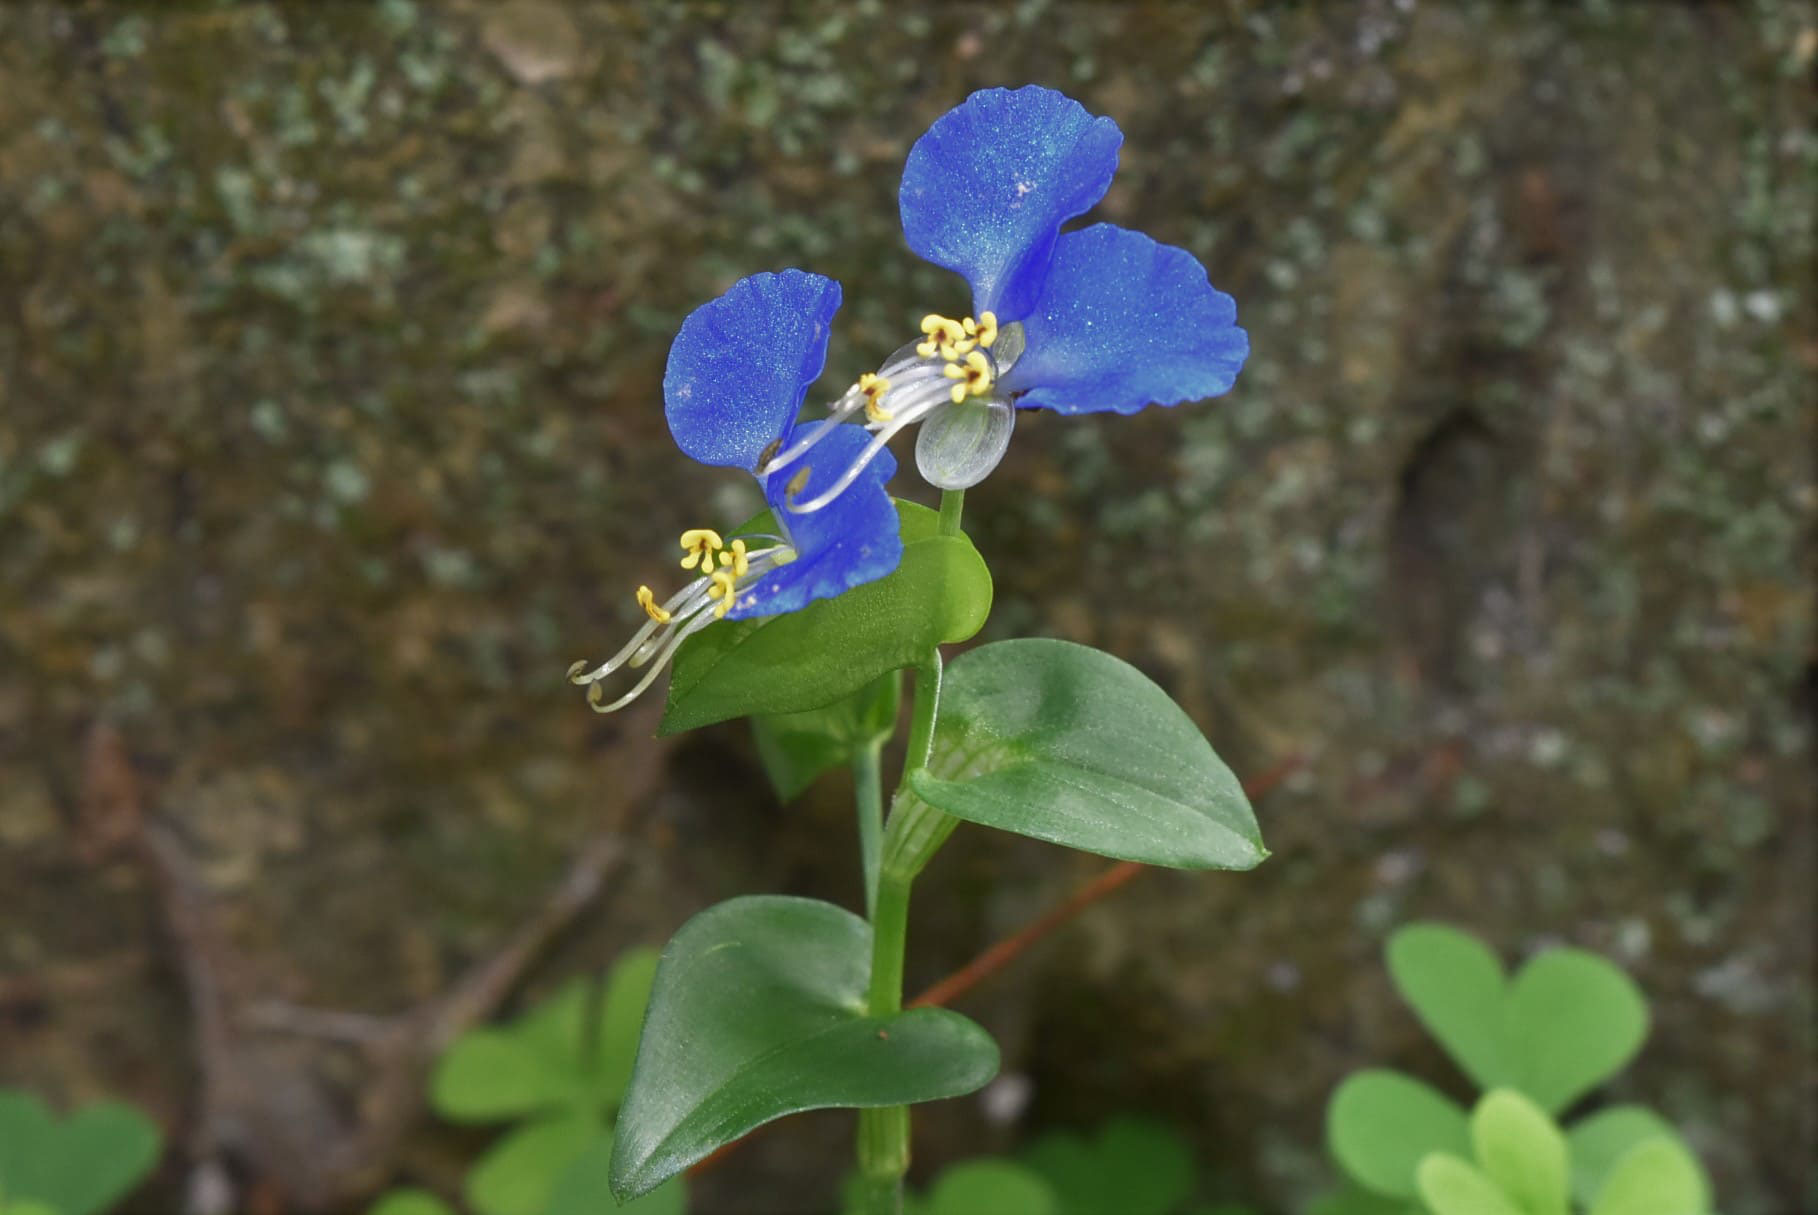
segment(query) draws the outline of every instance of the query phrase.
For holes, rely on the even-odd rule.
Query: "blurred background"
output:
[[[917,1171],[1045,1129],[1141,1111],[1184,1127],[1227,1194],[1285,1212],[1323,1185],[1322,1106],[1344,1073],[1382,1062],[1461,1088],[1388,985],[1379,946],[1394,925],[1437,917],[1481,933],[1508,959],[1567,942],[1616,958],[1652,997],[1654,1036],[1612,1093],[1661,1109],[1699,1150],[1731,1215],[1814,1210],[1814,438],[1815,13],[1806,3],[951,4],[380,3],[5,6],[0,22],[0,1079],[65,1105],[113,1094],[152,1113],[173,1146],[133,1210],[173,1211],[204,1161],[245,1211],[350,1210],[392,1178],[447,1179],[485,1140],[434,1125],[407,1061],[455,997],[504,1012],[731,895],[769,890],[860,902],[846,779],[779,808],[741,724],[655,741],[656,704],[598,719],[562,676],[630,631],[637,584],[672,585],[675,534],[751,510],[746,486],[681,459],[661,420],[660,373],[680,318],[747,272],[801,265],[845,284],[823,400],[910,337],[925,311],[964,312],[959,282],[903,247],[894,197],[908,144],[975,87],[1036,82],[1063,89],[1124,128],[1120,176],[1095,214],[1192,250],[1236,301],[1255,353],[1229,397],[1126,418],[1024,416],[1006,464],[968,499],[967,526],[996,573],[998,602],[982,639],[1048,634],[1111,649],[1169,688],[1241,775],[1303,761],[1256,809],[1273,857],[1253,874],[1146,874],[958,1004],[1000,1038],[1015,1086],[918,1115]],[[968,828],[917,887],[908,987],[934,981],[1104,867],[1103,861]],[[818,1116],[777,1127],[697,1182],[697,1211],[799,1211],[827,1205],[850,1149],[846,1118]]]

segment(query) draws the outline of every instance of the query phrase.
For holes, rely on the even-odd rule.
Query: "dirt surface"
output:
[[[0,1078],[69,1102],[115,1093],[154,1112],[177,1146],[138,1210],[172,1210],[205,1136],[195,988],[142,855],[107,847],[121,827],[84,754],[97,722],[117,728],[145,812],[185,853],[239,998],[386,1015],[433,997],[535,915],[586,839],[618,830],[634,853],[529,983],[534,992],[737,892],[857,898],[843,781],[779,809],[738,726],[655,743],[651,713],[596,719],[562,677],[631,629],[638,583],[668,584],[675,533],[747,514],[748,490],[675,454],[660,418],[660,372],[679,319],[743,273],[799,265],[846,284],[826,386],[836,389],[905,341],[924,312],[964,310],[958,281],[903,248],[893,199],[909,142],[974,87],[1035,81],[1064,89],[1124,127],[1121,173],[1097,215],[1193,250],[1237,301],[1255,353],[1230,397],[1130,418],[1024,417],[1006,465],[968,500],[968,525],[998,578],[989,638],[1048,633],[1111,649],[1168,686],[1241,773],[1303,754],[1306,766],[1258,809],[1273,858],[1252,875],[1148,875],[962,1004],[998,1036],[1033,1098],[1011,1125],[965,1100],[918,1117],[918,1170],[1047,1127],[1143,1110],[1188,1127],[1220,1192],[1285,1212],[1321,1185],[1324,1096],[1353,1067],[1385,1061],[1464,1092],[1390,992],[1378,955],[1390,927],[1423,916],[1471,926],[1512,958],[1561,940],[1610,953],[1650,992],[1657,1024],[1646,1052],[1608,1095],[1651,1102],[1682,1127],[1713,1170],[1728,1215],[1813,1211],[1813,535],[1818,326],[1813,297],[1815,12],[1808,4],[961,5],[956,7],[381,3],[3,6],[0,24]],[[934,980],[1103,864],[979,831],[936,861],[915,903],[909,986]],[[304,1035],[248,1026],[253,1087],[300,1145],[340,1142],[370,1096],[360,1058]],[[844,1120],[820,1116],[778,1129],[700,1183],[701,1212],[798,1211],[829,1202],[849,1144]],[[479,1141],[422,1124],[377,1172],[446,1185]],[[303,1183],[230,1151],[228,1181],[250,1209],[299,1209]]]

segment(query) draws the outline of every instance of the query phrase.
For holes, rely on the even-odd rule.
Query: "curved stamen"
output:
[[[777,539],[776,545],[745,552],[745,571],[729,575],[724,568],[716,575],[696,578],[662,605],[661,611],[671,616],[666,623],[650,618],[612,659],[589,671],[585,659],[570,666],[567,677],[573,684],[590,687],[590,702],[598,707],[595,690],[601,680],[622,667],[636,669],[656,659],[650,672],[634,690],[633,695],[647,687],[651,677],[667,663],[679,641],[730,610],[742,589],[773,568],[794,559],[794,550],[778,537],[762,534],[734,539]],[[721,594],[713,594],[717,585]]]
[[[635,686],[617,700],[603,706],[600,702],[604,699],[603,685],[596,682],[590,685],[587,694],[590,707],[601,714],[615,712],[629,704],[645,691],[665,666],[683,641],[718,618],[711,612],[701,612],[690,618],[685,626],[676,630],[649,669]]]
[[[806,503],[789,502],[786,509],[792,514],[807,514],[820,510],[844,493],[898,432],[919,421],[948,400],[947,383],[943,380],[929,384],[935,391],[916,394],[918,398],[906,406],[894,401],[896,407],[893,419],[878,430],[871,441],[832,486]]]
[[[807,427],[807,432],[786,450],[777,454],[756,470],[757,476],[767,476],[799,460],[854,414],[866,408],[869,398],[855,386],[849,390],[834,404],[828,417]]]

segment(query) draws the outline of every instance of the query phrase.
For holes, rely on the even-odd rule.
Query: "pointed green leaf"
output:
[[[1417,1170],[1417,1181],[1420,1197],[1435,1215],[1526,1215],[1484,1172],[1462,1159],[1446,1153],[1435,1153],[1422,1160]]]
[[[1328,1107],[1327,1126],[1328,1145],[1337,1161],[1350,1177],[1369,1190],[1392,1197],[1412,1198],[1416,1192],[1415,1172],[1421,1160],[1433,1152],[1449,1152],[1462,1157],[1471,1154],[1470,1140],[1465,1111],[1427,1085],[1394,1071],[1371,1068],[1348,1077],[1335,1092]]]
[[[1517,1083],[1516,1069],[1506,1058],[1503,1028],[1506,982],[1500,960],[1476,937],[1440,923],[1416,923],[1400,929],[1390,937],[1386,950],[1387,964],[1395,986],[1423,1024],[1459,1066],[1482,1089]]]
[[[1677,1138],[1674,1128],[1658,1115],[1643,1107],[1630,1105],[1605,1108],[1572,1125],[1567,1134],[1571,1165],[1573,1194],[1581,1202],[1588,1204],[1602,1188],[1615,1165],[1631,1149],[1652,1138]]]
[[[644,1195],[621,1204],[610,1193],[609,1182],[613,1135],[604,1131],[591,1141],[581,1154],[557,1179],[544,1215],[684,1215],[686,1207],[686,1190],[683,1178],[676,1177]]]
[[[1581,950],[1562,948],[1545,951],[1528,962],[1514,978],[1508,997],[1508,1023],[1512,1052],[1520,1060],[1521,1078],[1518,1087],[1549,1113],[1557,1113],[1623,1068],[1639,1050],[1648,1032],[1648,1012],[1642,992],[1622,970],[1598,955]]]
[[[0,1199],[0,1215],[62,1215],[55,1208],[34,1200],[26,1199],[15,1202],[6,1202]]]
[[[603,1126],[595,1119],[573,1114],[564,1114],[518,1126],[481,1158],[464,1183],[464,1197],[479,1215],[544,1215],[556,1180],[584,1152],[590,1142],[605,1132]]]
[[[1026,639],[985,645],[954,661],[944,681],[932,763],[911,776],[910,787],[923,801],[958,818],[1111,857],[1173,867],[1248,869],[1267,856],[1241,785],[1182,710],[1134,667],[1106,653],[1060,640]]]
[[[863,920],[833,905],[800,898],[758,896],[733,899],[701,912],[682,927],[663,952],[632,1078],[620,1116],[612,1170],[614,1192],[624,1198],[644,1193],[714,1150],[779,1116],[816,1108],[893,1106],[956,1096],[981,1088],[997,1070],[997,1051],[989,1036],[970,1020],[946,1010],[921,1008],[881,1017],[865,1015],[872,931]]]
[[[895,729],[901,690],[901,672],[890,671],[852,695],[824,707],[793,714],[761,716],[751,719],[761,761],[780,801],[789,803],[825,772],[848,763],[863,750],[888,739]]]
[[[1696,1159],[1674,1138],[1650,1139],[1633,1148],[1618,1161],[1590,1209],[1590,1215],[1707,1215],[1710,1199],[1708,1183]]]
[[[792,713],[822,707],[855,692],[887,672],[915,665],[938,645],[967,640],[981,628],[991,605],[992,585],[988,569],[967,537],[937,535],[937,513],[911,503],[897,502],[905,553],[898,569],[887,577],[783,615],[716,623],[690,638],[676,652],[660,734],[667,735],[740,716]],[[765,530],[774,526],[767,512],[738,530]]]
[[[527,1012],[513,1028],[518,1037],[550,1066],[562,1072],[580,1096],[575,1105],[579,1112],[604,1115],[621,1100],[635,1056],[638,1037],[659,957],[655,949],[639,948],[622,953],[603,977],[605,989],[596,1008],[591,978],[573,979],[545,1002]]]
[[[1472,1114],[1471,1130],[1476,1159],[1482,1170],[1528,1215],[1568,1215],[1568,1158],[1566,1140],[1554,1122],[1531,1101],[1513,1090],[1501,1089],[1482,1097]]]

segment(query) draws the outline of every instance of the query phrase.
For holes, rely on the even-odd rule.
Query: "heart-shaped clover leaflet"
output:
[[[88,1106],[59,1121],[43,1103],[29,1093],[0,1090],[0,1191],[10,1203],[38,1202],[62,1215],[94,1215],[127,1194],[156,1162],[162,1139],[155,1125],[133,1108],[109,1101]]]
[[[1648,1013],[1642,993],[1623,971],[1595,954],[1568,948],[1549,949],[1534,956],[1510,979],[1496,956],[1476,938],[1441,924],[1415,924],[1398,931],[1387,945],[1388,965],[1395,984],[1418,1017],[1460,1067],[1481,1089],[1513,1088],[1554,1116],[1621,1069],[1635,1056],[1648,1032]]]

